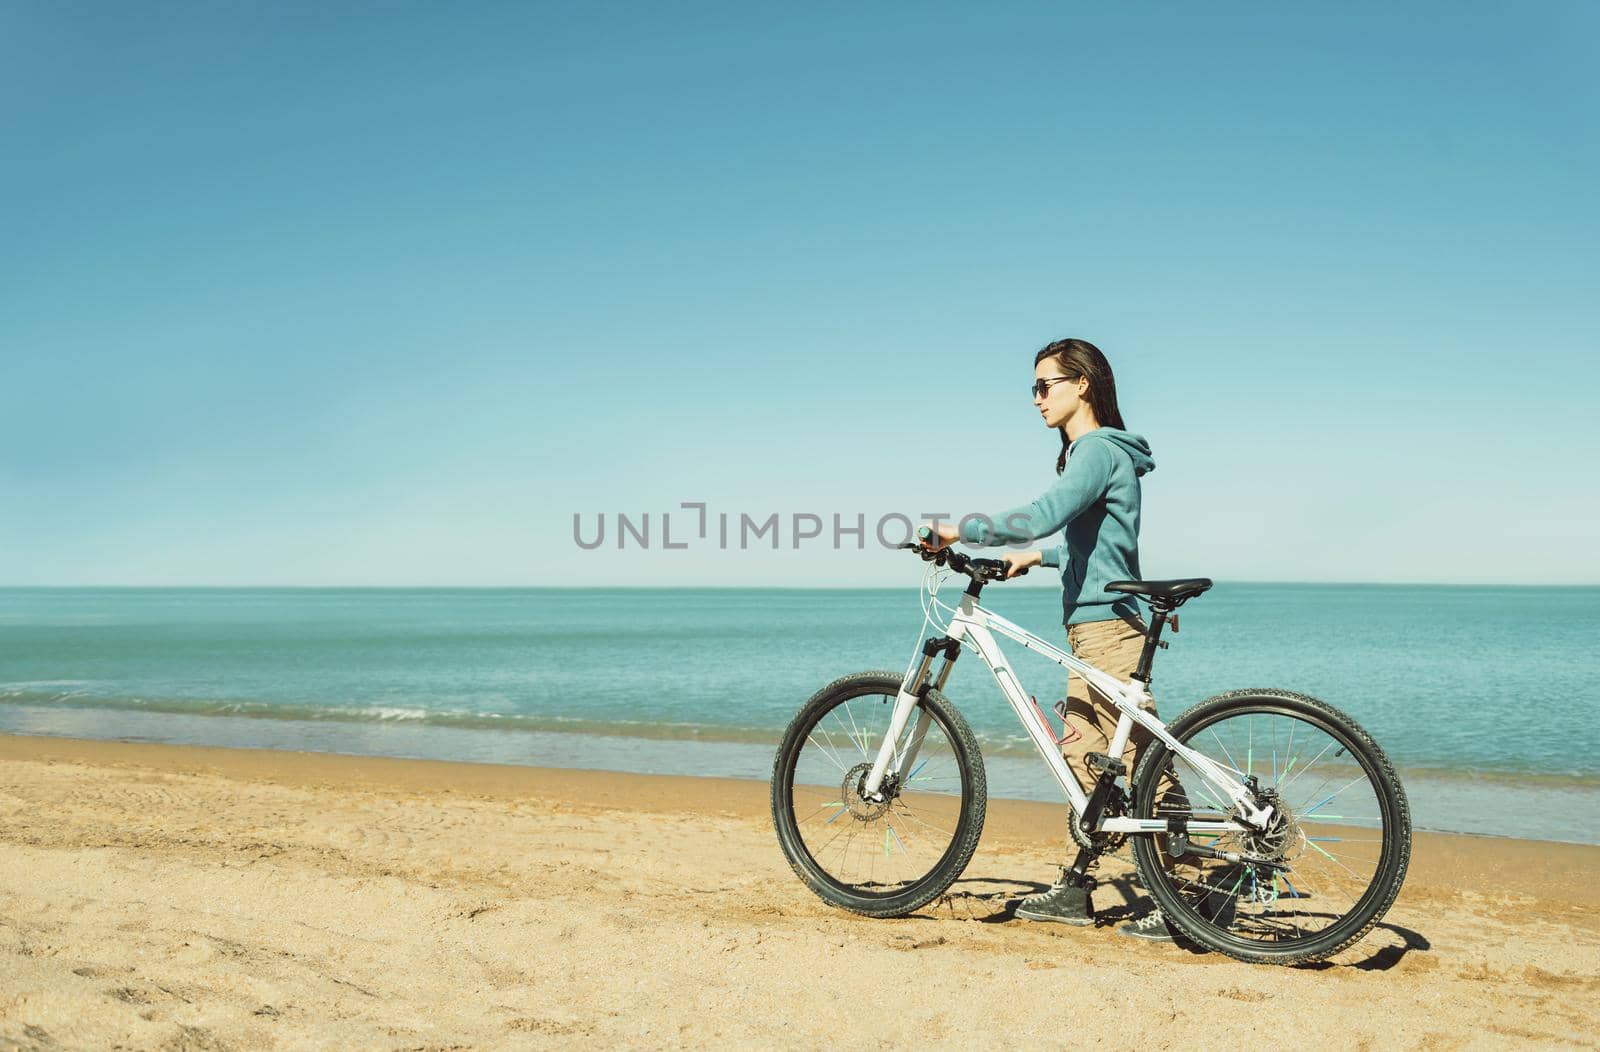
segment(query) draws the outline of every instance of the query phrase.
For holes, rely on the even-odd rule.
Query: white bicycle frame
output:
[[[998,632],[1081,676],[1095,690],[1112,700],[1120,715],[1107,755],[1120,759],[1136,722],[1197,771],[1222,799],[1233,805],[1236,817],[1225,821],[1188,821],[1185,827],[1189,833],[1223,833],[1265,828],[1273,813],[1271,806],[1257,806],[1243,781],[1245,773],[1218,763],[1177,741],[1155,715],[1141,706],[1151,700],[1146,684],[1134,678],[1124,683],[981,606],[971,594],[965,594],[947,629],[947,636],[958,645],[968,640],[985,662],[1001,690],[1060,785],[1075,814],[1083,815],[1089,800],[1063,758],[1054,735],[1021,684],[993,634]],[[932,717],[923,710],[903,748],[899,745],[912,713],[917,707],[930,661],[925,660],[909,669],[897,695],[890,724],[862,790],[866,799],[881,799],[879,791],[886,777],[911,769]],[[1168,820],[1102,816],[1095,831],[1125,834],[1169,832]]]

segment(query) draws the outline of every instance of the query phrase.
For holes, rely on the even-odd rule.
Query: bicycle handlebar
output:
[[[933,550],[914,542],[898,546],[904,549],[916,550],[924,561],[929,561],[941,566],[947,566],[956,572],[964,574],[976,581],[1002,581],[1007,579],[1008,567],[1004,560],[973,558],[947,547]]]

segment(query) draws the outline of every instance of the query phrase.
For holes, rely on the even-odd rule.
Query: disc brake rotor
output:
[[[871,763],[861,763],[847,771],[841,785],[841,800],[856,820],[864,822],[873,821],[887,812],[890,803],[897,794],[891,781],[886,778],[880,794],[885,798],[880,802],[868,801],[861,790],[872,767]]]
[[[1241,845],[1246,853],[1280,862],[1289,862],[1303,854],[1307,846],[1307,838],[1296,817],[1280,800],[1273,800],[1274,814],[1266,830],[1245,832],[1241,837]]]

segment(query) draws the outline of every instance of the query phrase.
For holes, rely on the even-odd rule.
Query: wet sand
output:
[[[0,1048],[564,1047],[580,1040],[646,1047],[708,1042],[791,1047],[877,1043],[1019,1047],[1097,1041],[1191,1048],[1241,1042],[1279,1047],[1594,1047],[1600,1023],[1600,847],[1418,834],[1407,888],[1378,930],[1331,962],[1298,969],[1252,966],[1177,946],[1137,943],[1113,931],[1137,893],[1115,859],[1096,898],[1106,926],[1079,930],[1010,920],[1007,901],[1047,884],[1062,851],[1060,808],[995,800],[977,856],[949,898],[903,921],[863,920],[823,905],[788,870],[771,831],[764,783],[243,750],[0,736]]]

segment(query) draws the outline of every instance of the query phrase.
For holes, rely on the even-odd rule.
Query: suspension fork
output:
[[[889,726],[871,770],[862,786],[863,797],[874,802],[881,801],[881,786],[888,773],[909,772],[921,747],[931,721],[931,715],[924,709],[920,711],[904,751],[896,755],[896,748],[913,711],[930,689],[942,690],[962,646],[956,636],[931,637],[923,643],[920,659],[901,684]],[[944,660],[936,676],[930,681],[931,662],[942,653]]]

